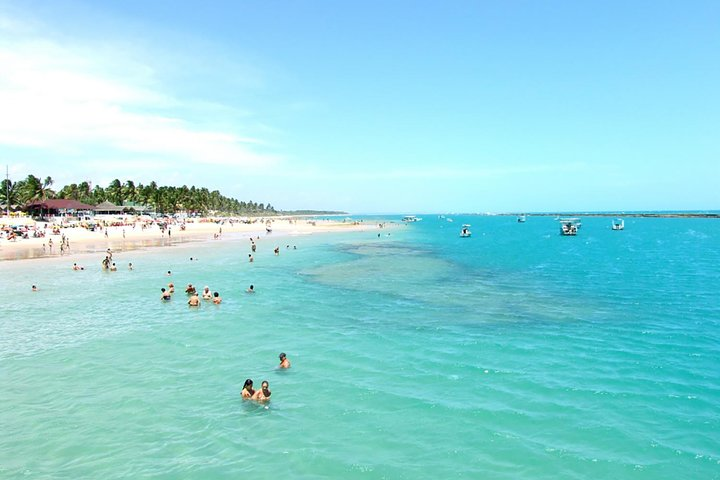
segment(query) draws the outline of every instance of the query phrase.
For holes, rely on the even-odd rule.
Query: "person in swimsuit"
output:
[[[203,291],[202,296],[203,300],[211,300],[212,298],[212,294],[208,286],[205,286]]]
[[[280,361],[279,368],[290,368],[291,365],[289,360],[287,358],[285,353],[280,353],[279,356]]]
[[[188,305],[192,307],[196,307],[200,306],[200,300],[197,294],[198,293],[193,293],[189,299],[188,301]]]
[[[241,392],[241,397],[245,399],[249,399],[252,398],[255,393],[255,391],[253,388],[253,383],[252,379],[246,379],[243,388]]]
[[[253,400],[260,402],[266,402],[270,400],[271,392],[269,389],[269,385],[268,381],[264,380],[261,385],[261,389],[256,391],[252,397]]]
[[[214,292],[213,297],[213,303],[215,304],[219,304],[222,302],[222,298],[219,296],[219,292]]]
[[[165,288],[161,288],[161,292],[162,292],[161,296],[161,300],[165,301],[169,301],[172,297],[170,293],[166,291],[166,289]]]

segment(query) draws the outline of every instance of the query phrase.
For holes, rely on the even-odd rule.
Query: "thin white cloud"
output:
[[[162,86],[147,80],[153,69],[134,60],[124,65],[112,65],[113,75],[107,74],[107,46],[94,52],[86,46],[78,47],[61,43],[35,35],[14,37],[2,35],[18,28],[21,23],[2,16],[0,25],[0,60],[0,146],[47,151],[71,156],[91,153],[96,156],[121,155],[131,160],[134,155],[214,165],[263,167],[274,164],[278,158],[255,151],[264,141],[231,131],[214,131],[196,127],[192,118],[184,118],[179,114],[185,105],[179,99],[170,97],[161,92]],[[203,99],[191,101],[195,114]]]

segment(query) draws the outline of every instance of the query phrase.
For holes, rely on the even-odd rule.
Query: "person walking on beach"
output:
[[[241,397],[244,399],[248,399],[252,398],[255,393],[255,391],[253,388],[253,383],[252,379],[246,379],[243,388],[241,392]]]
[[[280,361],[279,368],[281,368],[285,369],[290,368],[291,365],[285,353],[280,353],[279,356]]]

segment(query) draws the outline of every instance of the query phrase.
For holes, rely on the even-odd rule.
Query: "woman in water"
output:
[[[241,392],[241,397],[244,399],[251,399],[256,392],[253,388],[253,383],[252,379],[246,379],[243,388]]]

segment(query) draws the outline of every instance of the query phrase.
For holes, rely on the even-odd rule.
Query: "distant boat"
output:
[[[559,220],[560,224],[560,234],[563,236],[577,236],[577,231],[580,227],[581,223],[579,218],[562,218]]]
[[[455,221],[451,218],[446,218],[446,221],[448,222],[452,222]]]
[[[421,218],[419,218],[413,215],[407,215],[402,218],[402,221],[410,223],[420,221],[423,219]]]
[[[619,218],[613,220],[611,228],[613,229],[611,230],[624,230],[624,220]]]
[[[518,216],[517,221],[519,223],[525,223],[526,221],[526,215],[524,214],[522,214]]]
[[[472,234],[470,230],[469,231],[470,224],[463,224],[462,227],[460,235],[460,237],[467,238],[467,237],[471,237]]]

